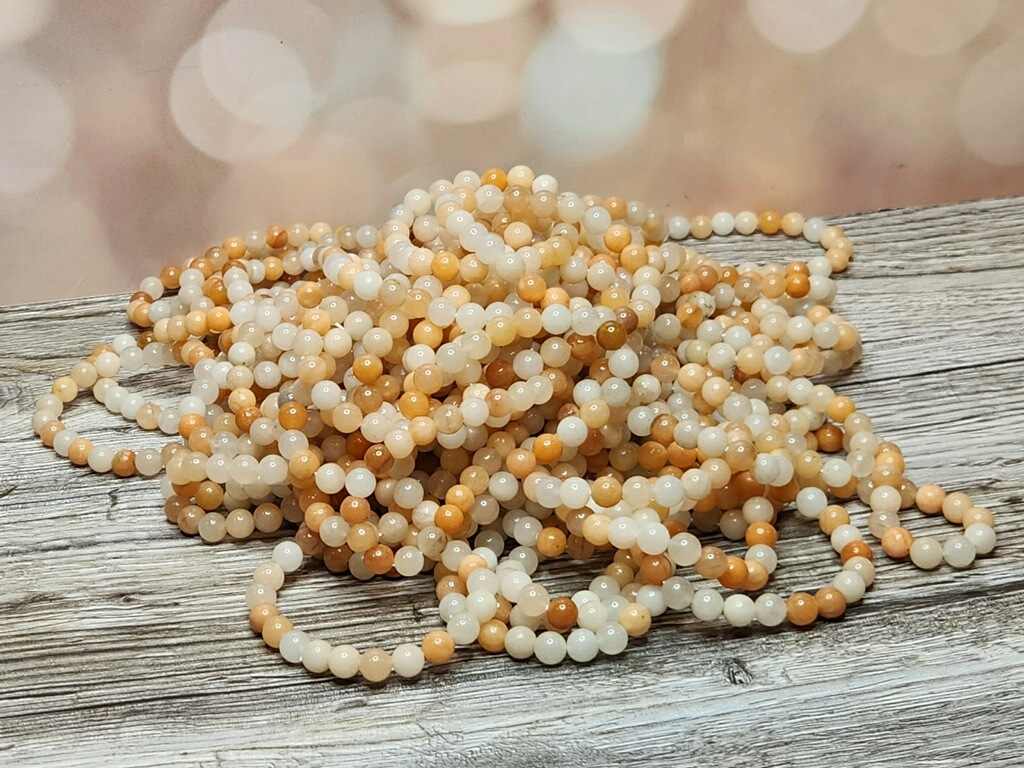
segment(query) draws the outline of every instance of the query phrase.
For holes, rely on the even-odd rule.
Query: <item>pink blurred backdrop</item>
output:
[[[400,2],[305,0],[139,0],[0,0],[0,261],[0,304],[128,290],[166,262],[179,262],[225,236],[270,223],[323,220],[338,224],[380,221],[405,190],[469,168],[523,162],[556,174],[565,189],[622,194],[689,213],[770,206],[822,214],[1024,193],[1024,3],[1011,0],[651,0],[629,3],[600,0],[407,0]]]

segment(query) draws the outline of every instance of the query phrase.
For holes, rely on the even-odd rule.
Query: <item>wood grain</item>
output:
[[[0,765],[130,765],[319,766],[381,761],[389,765],[448,766],[736,765],[753,766],[1020,766],[1024,760],[1024,514],[1024,391],[1019,372],[1024,356],[1024,198],[848,216],[841,220],[857,246],[857,260],[841,281],[838,308],[862,329],[866,359],[835,383],[873,417],[879,433],[901,442],[913,477],[968,491],[997,514],[999,548],[968,571],[921,573],[907,564],[881,563],[876,585],[846,619],[807,631],[713,628],[679,616],[663,616],[648,639],[617,658],[552,669],[473,651],[413,682],[394,680],[379,688],[316,678],[283,663],[245,628],[244,585],[253,568],[270,550],[266,540],[211,547],[183,537],[163,521],[156,480],[121,481],[74,468],[37,444],[29,424],[33,400],[93,344],[124,330],[123,295],[0,308]],[[319,572],[303,576],[281,596],[289,616],[335,641],[396,643],[438,622],[429,579],[361,584]],[[811,526],[787,519],[780,548],[779,591],[814,586],[836,569],[835,555]],[[154,440],[84,402],[69,411],[68,422],[103,444],[153,445]],[[809,257],[811,245],[759,238],[707,242],[706,249],[734,260]],[[579,589],[596,573],[597,565],[560,563],[551,568],[546,583]],[[184,371],[133,376],[132,386],[169,397],[186,385]],[[912,530],[950,531],[941,521],[911,517]]]

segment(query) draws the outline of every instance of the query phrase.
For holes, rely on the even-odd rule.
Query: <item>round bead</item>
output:
[[[976,554],[975,546],[970,539],[962,535],[952,535],[947,538],[943,544],[943,556],[946,562],[955,568],[961,569],[970,567],[974,562]]]

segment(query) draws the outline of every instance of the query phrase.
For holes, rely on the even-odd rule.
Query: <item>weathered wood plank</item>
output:
[[[998,200],[919,210],[888,211],[843,219],[859,251],[840,288],[839,309],[863,330],[866,360],[835,384],[872,415],[880,432],[904,446],[912,475],[966,489],[997,513],[1000,546],[969,571],[922,573],[905,564],[881,562],[876,587],[845,620],[806,631],[711,628],[680,616],[664,616],[648,640],[614,660],[549,669],[476,652],[462,653],[450,669],[429,671],[417,682],[393,681],[379,688],[310,677],[265,649],[245,628],[242,590],[254,564],[268,555],[267,541],[210,547],[183,537],[163,521],[156,481],[100,478],[54,457],[31,436],[28,422],[33,399],[91,345],[124,329],[120,296],[0,309],[0,669],[0,754],[8,765],[110,764],[155,765],[333,765],[364,761],[370,747],[391,763],[426,765],[672,765],[714,762],[729,765],[1020,765],[1024,694],[1024,438],[1024,388],[1020,384],[1020,314],[1024,304],[1024,200]],[[301,576],[281,596],[291,616],[335,641],[395,643],[437,623],[436,603],[427,579],[361,584],[320,572]],[[784,522],[779,590],[812,586],[836,567],[835,556],[814,528],[791,519]],[[137,434],[118,419],[85,404],[70,409],[69,420],[104,442],[150,445],[160,437]],[[705,246],[732,259],[810,256],[810,245],[736,238]],[[547,583],[578,589],[597,571],[597,564],[559,563],[551,568]],[[134,377],[149,392],[170,396],[186,384],[184,371]],[[911,529],[948,531],[939,520],[915,518]]]

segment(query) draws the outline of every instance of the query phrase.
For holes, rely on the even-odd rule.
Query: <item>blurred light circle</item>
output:
[[[960,134],[971,152],[981,159],[997,165],[1016,165],[1024,163],[1024,132],[1020,129],[1024,120],[1024,89],[1020,86],[1021,63],[1024,52],[1024,36],[1018,36],[980,59],[972,68],[960,86],[958,113]]]
[[[71,109],[57,84],[27,62],[17,58],[0,58],[0,100],[8,117],[0,122],[0,193],[8,195],[22,195],[38,188],[47,182],[63,168],[72,147],[74,129]]]
[[[576,159],[584,159],[604,155],[622,147],[644,127],[661,83],[663,63],[659,48],[650,48],[626,54],[609,54],[581,47],[559,27],[540,43],[531,54],[523,74],[520,119],[524,131],[531,140],[548,152]]]
[[[209,156],[227,162],[236,162],[275,153],[294,143],[303,132],[309,115],[308,110],[269,110],[263,117],[271,117],[273,121],[255,122],[246,120],[228,109],[210,93],[202,70],[200,49],[205,41],[200,40],[187,50],[176,66],[171,79],[169,98],[172,117],[182,135],[195,147]]]
[[[329,89],[329,101],[333,103],[370,96],[394,84],[389,81],[398,63],[399,69],[405,57],[403,34],[397,19],[383,3],[366,3],[347,10],[338,27],[334,42],[331,79]]]
[[[445,25],[470,25],[493,21],[516,15],[533,4],[534,0],[401,0],[404,8],[418,18]]]
[[[39,32],[51,18],[53,10],[53,0],[0,0],[0,48],[17,44],[29,39]]]
[[[905,52],[921,56],[931,56],[953,52],[964,46],[987,26],[997,10],[999,0],[976,0],[966,3],[961,0],[884,0],[874,3],[874,18],[882,34],[893,47]]]
[[[240,29],[262,32],[272,37],[276,46],[284,48],[300,60],[310,80],[319,84],[331,74],[331,56],[335,39],[335,24],[333,19],[320,7],[304,0],[290,0],[286,3],[275,0],[228,0],[215,11],[206,26],[206,35],[213,35],[223,30]]]
[[[420,113],[432,121],[451,124],[470,124],[494,119],[514,109],[518,101],[519,80],[518,73],[511,70],[504,60],[486,59],[452,62],[432,69],[421,75],[413,94],[416,106]]]
[[[295,52],[268,33],[248,29],[227,28],[205,35],[199,42],[199,60],[203,78],[211,95],[231,113],[248,122],[259,125],[277,125],[306,120],[313,109],[313,91],[305,68]]]
[[[555,12],[558,22],[573,38],[582,47],[608,52],[632,52],[656,45],[673,33],[689,7],[689,0],[647,0],[641,3],[624,3],[619,0],[556,0]]]
[[[776,47],[792,53],[813,53],[831,47],[846,35],[856,25],[865,10],[866,0],[747,0],[748,15],[758,32],[769,42]]]

